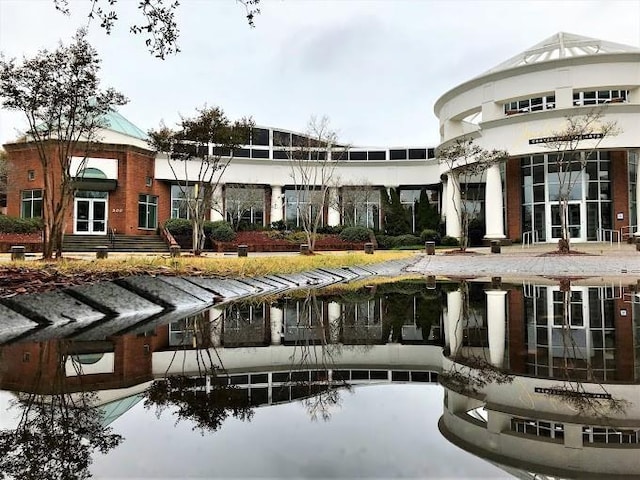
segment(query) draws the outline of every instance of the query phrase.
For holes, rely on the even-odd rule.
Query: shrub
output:
[[[395,247],[400,247],[415,246],[420,245],[420,239],[418,236],[410,234],[406,234],[404,235],[400,235],[395,237],[394,241],[395,243]]]
[[[395,247],[395,237],[387,235],[381,234],[377,235],[376,234],[376,239],[378,246],[378,248],[383,249],[391,249]]]
[[[174,236],[179,235],[192,235],[192,225],[190,220],[181,218],[173,218],[168,220],[164,223],[164,227]]]
[[[439,244],[441,240],[440,234],[435,230],[431,229],[425,229],[421,232],[420,236],[420,240],[423,244],[429,241],[433,241],[437,244]]]
[[[323,226],[318,228],[317,233],[326,234],[340,234],[345,227],[343,226]]]
[[[287,228],[286,222],[283,220],[279,220],[271,223],[271,228],[274,230],[281,231],[285,231]]]
[[[21,234],[38,232],[42,230],[42,222],[41,218],[29,218],[9,217],[5,215],[0,215],[0,232],[5,233],[21,233]]]
[[[443,236],[441,240],[441,245],[446,246],[459,246],[459,242],[457,238],[449,236]]]
[[[212,222],[207,220],[204,225],[204,231],[207,236],[211,238],[211,240],[221,242],[227,242],[232,241],[235,237],[235,233],[232,227],[228,222],[224,221],[218,221]]]
[[[485,226],[483,220],[475,219],[469,220],[468,229],[468,238],[470,246],[480,246],[483,244],[483,240],[485,233]]]
[[[350,227],[345,227],[340,233],[340,237],[343,241],[350,242],[364,242],[369,241],[371,232],[368,228],[360,226],[352,226]]]

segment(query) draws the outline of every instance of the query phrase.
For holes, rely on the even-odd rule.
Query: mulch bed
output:
[[[250,252],[284,252],[299,251],[301,244],[306,242],[292,242],[285,239],[274,238],[269,236],[266,232],[258,231],[247,231],[243,232],[238,232],[235,239],[231,242],[213,242],[214,250],[220,252],[236,252],[238,245],[247,245]],[[364,247],[364,242],[360,243],[352,243],[343,241],[338,235],[320,234],[317,237],[315,248],[322,251],[337,250],[362,250]]]
[[[42,252],[42,238],[40,233],[25,234],[9,233],[0,233],[0,252],[5,253],[9,252],[12,246],[20,245],[25,246],[25,250],[28,252]]]

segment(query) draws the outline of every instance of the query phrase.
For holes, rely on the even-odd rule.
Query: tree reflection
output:
[[[89,469],[94,451],[105,454],[117,446],[122,440],[121,436],[113,433],[110,427],[103,426],[101,409],[95,407],[97,398],[96,393],[81,391],[71,392],[65,369],[68,356],[68,344],[63,341],[50,341],[41,345],[37,368],[30,393],[20,393],[13,406],[21,411],[17,428],[0,430],[0,472],[3,478],[43,480],[56,479],[83,479],[91,477]]]
[[[203,434],[217,431],[229,416],[244,421],[250,421],[254,415],[246,391],[228,383],[228,376],[212,341],[213,334],[222,318],[211,319],[208,311],[184,320],[187,330],[191,329],[191,335],[186,335],[182,353],[193,352],[196,362],[196,371],[188,371],[182,361],[182,372],[178,375],[167,375],[163,378],[153,381],[145,393],[144,407],[148,409],[155,408],[156,416],[160,417],[165,410],[171,410],[176,417],[176,423],[185,420],[193,422],[193,430],[199,430]],[[176,351],[169,367],[175,362],[179,352]]]

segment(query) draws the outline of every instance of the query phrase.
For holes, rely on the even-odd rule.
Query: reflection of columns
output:
[[[218,307],[211,307],[209,311],[210,337],[212,346],[217,347],[221,346],[222,342],[222,334],[223,316],[224,308]]]
[[[500,166],[494,163],[487,171],[485,190],[485,217],[486,233],[485,238],[492,239],[504,239],[503,196],[502,189],[502,185],[500,173]]]
[[[442,182],[442,187],[441,208],[441,216],[446,218],[447,212],[447,207],[448,191],[447,182]]]
[[[485,293],[487,297],[488,340],[489,344],[490,361],[493,366],[499,368],[503,366],[505,347],[506,319],[506,296],[507,292],[503,290],[487,290]]]
[[[328,303],[327,310],[329,323],[330,333],[330,343],[334,344],[340,342],[340,331],[341,309],[341,305],[338,303],[333,301]]]
[[[334,187],[330,187],[328,190],[328,215],[327,222],[328,226],[336,226],[340,225],[340,220],[339,199],[338,188]]]
[[[282,340],[283,324],[283,312],[282,308],[274,307],[270,307],[270,315],[271,337],[271,345],[280,345]]]
[[[455,357],[462,345],[463,337],[462,301],[462,292],[458,290],[451,292],[447,292],[447,321],[448,325],[447,334],[449,339],[450,355],[451,357]]]
[[[211,221],[217,221],[224,220],[225,216],[224,214],[223,189],[223,184],[218,184],[214,189],[212,195],[211,211],[210,214]]]
[[[461,236],[461,220],[460,216],[461,206],[461,199],[459,181],[456,175],[450,172],[447,176],[447,196],[445,200],[446,202],[446,235],[459,239]]]
[[[271,223],[283,220],[283,208],[282,187],[277,185],[271,185]]]

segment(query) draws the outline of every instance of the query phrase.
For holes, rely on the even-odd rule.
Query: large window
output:
[[[564,425],[559,423],[547,422],[539,420],[518,418],[511,418],[511,429],[512,431],[528,435],[551,438],[552,439],[560,440],[564,439]]]
[[[189,202],[194,199],[196,190],[195,186],[172,185],[171,190],[171,218],[179,218],[190,219]]]
[[[549,95],[547,96],[543,96],[509,102],[504,104],[504,111],[506,115],[510,115],[551,109],[555,109],[555,95]]]
[[[264,225],[265,192],[263,187],[226,186],[225,193],[226,219],[236,227],[250,225],[256,225],[260,226]]]
[[[622,103],[627,102],[628,91],[624,90],[601,90],[597,91],[591,91],[573,92],[573,102],[574,106],[584,106],[601,104],[612,103]]]
[[[138,227],[142,229],[155,229],[157,226],[157,209],[158,197],[150,195],[143,194],[139,195],[138,214]]]
[[[42,190],[26,190],[22,192],[22,199],[21,218],[31,218],[42,217],[42,213],[43,199]]]
[[[605,427],[583,426],[582,430],[583,436],[583,443],[594,443],[617,444],[631,444],[635,445],[640,444],[640,428],[623,428]]]
[[[314,219],[324,207],[320,190],[302,190],[288,189],[284,191],[285,209],[285,222],[291,227],[303,227],[303,218]],[[320,226],[324,225],[322,214],[319,225]]]
[[[379,190],[369,187],[363,187],[361,188],[344,188],[342,194],[342,212],[344,225],[351,226],[363,226],[373,229],[379,229],[380,225],[380,194]]]

